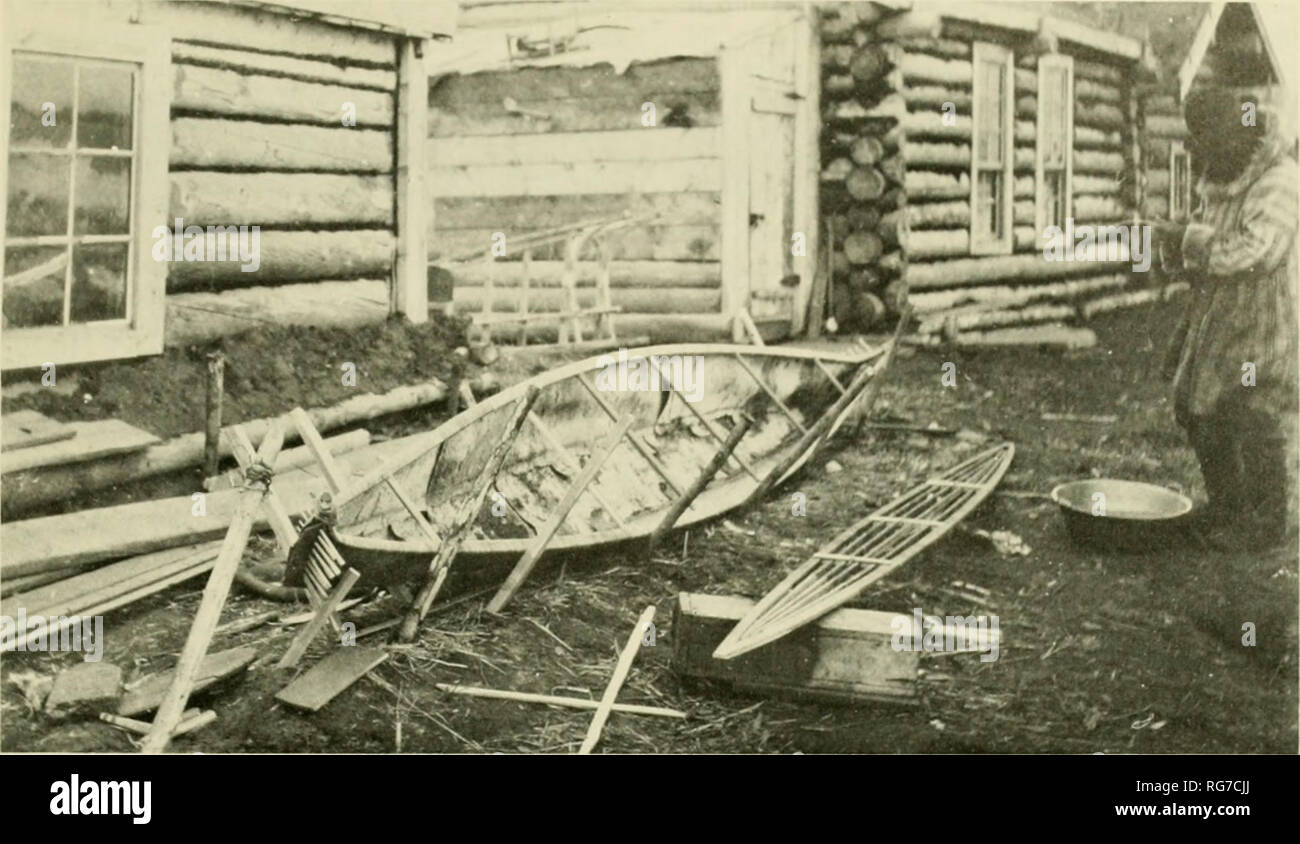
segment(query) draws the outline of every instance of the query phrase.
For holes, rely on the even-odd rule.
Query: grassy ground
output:
[[[414,645],[398,648],[377,672],[389,688],[363,680],[313,716],[287,710],[272,700],[287,679],[265,665],[199,699],[218,712],[218,722],[174,744],[181,751],[403,751],[569,752],[581,741],[591,714],[445,695],[433,685],[442,681],[598,698],[637,616],[649,602],[659,606],[657,646],[643,649],[619,700],[685,708],[687,722],[615,714],[600,745],[608,752],[1296,752],[1296,549],[1264,556],[1176,548],[1138,557],[1081,550],[1070,543],[1054,505],[1035,497],[996,494],[964,526],[1015,532],[1033,551],[1008,558],[968,531],[958,531],[862,595],[856,606],[907,613],[999,615],[1004,647],[995,663],[968,656],[923,655],[916,707],[832,706],[736,696],[718,687],[683,684],[670,669],[672,603],[679,590],[758,596],[845,524],[977,448],[974,434],[1014,440],[1018,455],[1000,489],[1044,493],[1061,480],[1104,475],[1160,483],[1203,499],[1194,459],[1174,421],[1158,366],[1177,303],[1138,308],[1100,321],[1098,348],[1070,353],[1031,350],[925,351],[897,360],[876,411],[966,429],[962,438],[868,432],[820,460],[759,508],[690,534],[688,550],[651,563],[612,554],[566,564],[534,578],[501,619],[482,615],[473,600],[445,609],[431,619]],[[6,750],[129,750],[124,734],[94,721],[52,723],[28,713],[15,678],[51,674],[74,659],[71,655],[6,655],[0,693],[0,745]],[[171,666],[198,601],[199,580],[109,616],[105,657],[133,676]],[[276,659],[292,633],[265,627],[216,642],[214,649],[250,642]],[[1044,422],[1043,413],[1115,414],[1115,424]],[[225,620],[265,611],[271,604],[240,595],[227,606]],[[986,604],[973,604],[949,586],[955,579],[987,589]],[[955,363],[959,384],[945,388],[940,381],[942,363]],[[1256,623],[1258,646],[1242,647],[1241,624]],[[807,515],[791,515],[790,494],[807,495]],[[327,651],[322,639],[303,665]],[[832,456],[843,471],[827,472]]]

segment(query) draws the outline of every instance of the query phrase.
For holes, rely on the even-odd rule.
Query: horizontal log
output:
[[[972,85],[972,61],[961,59],[944,59],[925,54],[908,52],[903,54],[900,66],[905,82],[909,84],[922,83],[952,85],[968,88]]]
[[[1072,176],[1071,183],[1072,192],[1075,196],[1088,195],[1114,195],[1120,192],[1120,176],[1093,176],[1080,174]]]
[[[940,200],[963,197],[969,198],[971,191],[968,174],[964,173],[959,174],[941,173],[909,168],[906,174],[904,187],[911,201]],[[910,165],[914,160],[904,150],[904,157]]]
[[[237,49],[231,49],[175,40],[172,44],[172,59],[174,63],[197,65],[254,74],[392,92],[396,87],[396,72],[390,69],[343,66],[334,62],[297,58],[281,55]]]
[[[602,240],[612,259],[622,261],[715,261],[719,259],[719,225],[706,223],[702,225],[645,225],[624,227],[604,236]],[[520,259],[522,249],[512,246],[512,240],[540,230],[529,227],[517,229],[488,228],[474,229],[461,228],[433,230],[429,236],[429,260],[439,260],[447,256],[462,256],[478,252],[484,255],[491,247],[503,245],[509,259]],[[563,259],[566,246],[561,242],[534,248],[532,256],[534,260]],[[593,259],[597,254],[596,246],[590,243],[585,251]]]
[[[658,131],[644,126],[641,105],[647,101],[656,104],[657,127],[670,128],[675,126],[714,127],[721,125],[720,95],[717,90],[682,92],[648,90],[609,97],[586,96],[578,98],[537,99],[516,95],[507,86],[503,95],[477,102],[446,103],[440,95],[442,84],[430,91],[429,137],[454,137],[635,130]],[[525,112],[507,111],[503,105],[504,97],[514,98]]]
[[[1080,316],[1086,320],[1098,314],[1160,300],[1167,300],[1190,289],[1188,283],[1175,283],[1159,288],[1150,288],[1102,297],[1083,303],[1079,308]]]
[[[393,234],[384,230],[356,231],[288,231],[262,230],[260,234],[260,264],[255,271],[243,272],[239,260],[216,261],[172,260],[169,264],[167,288],[169,293],[204,288],[215,289],[303,280],[363,278],[387,275],[391,268],[394,244]]]
[[[970,254],[970,242],[968,229],[957,229],[911,231],[907,237],[906,250],[909,261]]]
[[[846,177],[844,181],[844,188],[847,194],[857,200],[869,200],[876,199],[882,196],[888,187],[888,181],[880,171],[873,167],[855,167]]]
[[[943,22],[938,11],[934,9],[912,8],[911,9],[894,14],[877,23],[873,30],[875,36],[880,39],[893,39],[916,38],[938,39],[942,33]]]
[[[967,331],[973,329],[1069,320],[1076,317],[1076,306],[1064,304],[1041,304],[1014,309],[979,310],[935,313],[919,321],[916,332],[922,334],[957,331]]]
[[[955,228],[969,226],[970,216],[970,203],[968,198],[958,201],[917,204],[909,204],[905,210],[907,226],[912,230],[934,228]]]
[[[952,88],[939,85],[907,85],[902,92],[909,109],[916,112],[926,109],[941,109],[950,102],[957,113],[970,114],[972,102],[972,96],[969,90]]]
[[[166,314],[164,340],[167,347],[206,343],[217,338],[272,325],[294,325],[324,327],[355,327],[383,322],[388,316],[388,282],[381,280],[357,280],[353,281],[325,281],[269,287],[258,286],[212,293],[202,292],[169,294],[165,298]]]
[[[1105,83],[1114,86],[1122,85],[1126,72],[1115,66],[1076,58],[1073,63],[1073,72],[1076,79]]]
[[[1128,273],[1114,273],[1106,275],[1089,277],[1052,283],[1012,286],[1000,285],[996,286],[964,287],[911,294],[910,301],[915,312],[923,318],[939,312],[949,312],[959,306],[974,308],[1008,308],[1042,300],[1068,300],[1105,290],[1123,287],[1129,280]]]
[[[602,101],[638,98],[637,111],[638,121],[640,101],[652,101],[662,106],[668,97],[720,91],[720,77],[716,56],[686,57],[633,63],[620,72],[610,64],[533,66],[513,65],[496,70],[439,76],[431,87],[429,104],[436,109],[469,112],[476,108],[487,108],[499,112],[504,98],[508,96],[529,108],[546,101],[589,99],[596,106]]]
[[[921,263],[911,262],[908,267],[908,283],[913,290],[985,283],[1057,279],[1104,272],[1118,264],[1126,265],[1127,261],[1113,262],[1046,261],[1042,254],[983,257]]]
[[[170,218],[181,218],[191,225],[255,224],[268,227],[354,224],[358,226],[380,225],[391,226],[393,221],[393,197],[391,176],[265,173],[251,174],[195,171],[180,171],[171,173]]]
[[[1075,196],[1072,201],[1072,215],[1076,221],[1119,221],[1129,215],[1123,203],[1114,196],[1103,195]]]
[[[715,262],[684,262],[650,261],[624,262],[614,261],[610,265],[611,288],[640,287],[655,289],[686,287],[693,288],[716,288],[721,284],[720,265]],[[455,278],[455,289],[484,285],[490,280],[493,286],[507,288],[522,286],[522,262],[497,261],[489,264],[484,261],[471,261],[460,264],[448,265]],[[534,261],[530,268],[530,287],[559,287],[564,273],[564,263],[560,261]],[[578,262],[576,270],[578,280],[595,280],[599,265],[593,262]]]
[[[1076,148],[1086,148],[1119,149],[1122,145],[1122,135],[1116,131],[1109,131],[1081,125],[1075,125],[1074,130],[1074,144]]]
[[[659,216],[668,224],[688,226],[714,224],[720,221],[721,198],[719,192],[701,191],[672,193],[614,194],[586,194],[542,196],[462,197],[434,197],[433,202],[433,224],[435,230],[492,228],[504,232],[535,229],[552,229],[587,220],[612,218],[624,215],[632,217]]]
[[[612,304],[627,311],[648,314],[696,314],[719,313],[721,306],[721,288],[674,287],[654,288],[618,287],[611,290]],[[494,288],[490,295],[486,287],[465,285],[454,288],[453,299],[458,313],[477,313],[485,311],[485,304],[490,301],[494,313],[522,313],[523,302],[518,290]],[[567,310],[566,292],[557,288],[548,287],[530,290],[527,304],[529,313],[553,313]],[[598,302],[596,289],[580,287],[577,292],[578,306],[583,309],[594,307]]]
[[[389,127],[393,126],[394,102],[393,94],[364,89],[314,83],[263,75],[247,75],[233,71],[190,65],[174,64],[171,110],[191,114],[245,117],[345,127],[344,117],[355,119],[355,127]]]
[[[1074,121],[1076,126],[1085,126],[1103,129],[1119,130],[1124,128],[1127,123],[1123,113],[1118,107],[1102,103],[1090,103],[1076,100],[1075,106]]]
[[[173,169],[303,170],[358,173],[391,173],[393,169],[392,133],[355,128],[325,128],[244,121],[176,117],[171,120],[172,138],[169,161]]]
[[[970,146],[966,144],[909,142],[903,149],[903,155],[909,167],[937,166],[969,169],[971,162]]]
[[[637,161],[618,161],[559,164],[436,166],[431,169],[427,181],[435,197],[499,196],[545,196],[571,194],[675,193],[685,191],[716,191],[721,189],[721,164],[718,158],[696,158],[661,161],[649,166]]]
[[[1168,168],[1160,168],[1146,171],[1146,185],[1148,193],[1157,194],[1167,194],[1170,186],[1170,174]]]
[[[720,128],[715,127],[697,128],[670,128],[580,132],[554,132],[542,134],[477,137],[430,138],[427,143],[427,159],[431,167],[478,166],[545,164],[584,164],[609,161],[641,161],[658,163],[678,159],[718,158],[722,153]]]
[[[1017,67],[1014,71],[1014,91],[1017,96],[1028,93],[1036,96],[1038,87],[1036,71]]]
[[[889,43],[871,43],[858,48],[852,57],[849,67],[852,77],[861,83],[869,82],[887,73],[899,65],[902,60],[903,52],[897,45]]]
[[[822,69],[833,71],[847,71],[856,48],[851,42],[837,42],[833,43],[823,43],[820,57]]]
[[[1073,166],[1074,172],[1108,174],[1119,174],[1124,172],[1126,167],[1124,156],[1120,153],[1112,153],[1095,151],[1075,150],[1073,154]]]
[[[972,52],[972,48],[970,42],[948,38],[914,37],[907,37],[899,40],[899,44],[908,52],[925,54],[947,59],[958,58],[970,59]]]
[[[853,232],[844,239],[843,248],[844,253],[850,264],[857,266],[871,264],[881,255],[884,250],[881,238],[877,234],[870,232]]]
[[[1184,119],[1180,116],[1169,116],[1148,114],[1145,121],[1145,132],[1147,136],[1155,138],[1167,138],[1179,140],[1186,139],[1188,132]]]

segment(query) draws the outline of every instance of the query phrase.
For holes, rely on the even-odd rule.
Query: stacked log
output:
[[[905,48],[892,37],[882,37],[876,27],[897,14],[892,10],[869,3],[843,3],[824,8],[821,13],[822,57],[822,143],[821,206],[831,250],[831,310],[841,331],[867,331],[879,329],[906,304],[905,265],[902,251],[907,235],[907,161],[904,154],[910,102],[905,94]]]
[[[1141,141],[1138,145],[1143,165],[1140,171],[1144,176],[1144,192],[1140,206],[1144,219],[1166,219],[1171,216],[1170,199],[1171,180],[1170,173],[1170,150],[1174,142],[1185,141],[1187,132],[1182,113],[1173,93],[1156,89],[1147,91],[1139,101],[1141,128]]]

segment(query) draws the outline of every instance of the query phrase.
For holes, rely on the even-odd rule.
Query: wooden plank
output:
[[[161,441],[158,437],[116,419],[67,423],[73,434],[71,438],[4,453],[0,458],[0,474],[40,467],[82,462],[96,458],[138,451]]]
[[[573,133],[562,132],[528,135],[507,135],[487,137],[428,138],[427,145],[429,159],[435,167],[541,164],[584,164],[596,162],[654,162],[653,167],[672,160],[722,157],[721,130],[716,127],[700,128],[664,128],[653,131],[638,129]]]
[[[795,90],[799,95],[794,120],[792,192],[791,203],[791,233],[804,235],[804,248],[802,254],[792,254],[792,271],[800,278],[792,305],[791,333],[797,336],[805,331],[810,301],[817,293],[815,282],[820,256],[820,175],[821,87],[819,73],[821,61],[821,44],[815,12],[805,6],[794,32],[794,74]],[[820,332],[820,307],[817,312],[815,332]]]
[[[321,468],[331,493],[337,495],[344,486],[346,478],[336,463],[330,450],[326,445],[307,412],[301,407],[295,407],[289,414],[304,444],[311,452],[317,463]]]
[[[610,264],[610,287],[617,293],[621,289],[700,288],[719,288],[721,284],[721,266],[718,262],[666,261],[615,261]],[[496,261],[489,264],[482,261],[471,261],[450,266],[455,278],[457,294],[464,287],[482,287],[490,280],[493,287],[518,290],[522,285],[523,263],[516,261]],[[530,286],[532,292],[547,288],[559,289],[564,271],[564,261],[533,261],[530,268]],[[576,268],[579,279],[595,279],[599,270],[599,263],[592,261],[579,261]]]
[[[601,703],[595,700],[474,687],[441,683],[436,683],[437,687],[444,692],[466,696],[526,703],[581,709],[596,709]],[[612,707],[612,712],[664,717],[684,720],[688,715],[684,712],[668,708],[630,704],[615,703]]]
[[[632,287],[614,287],[611,291],[612,306],[628,312],[697,314],[721,312],[722,291],[716,289],[694,288],[675,288],[639,289]],[[454,289],[453,300],[456,304],[458,313],[472,313],[491,310],[493,316],[516,313],[522,305],[517,289],[507,288],[494,291],[475,286]],[[530,289],[529,311],[535,314],[569,312],[565,291],[549,288]],[[587,311],[599,308],[599,291],[592,287],[581,287],[576,290],[578,310]]]
[[[586,194],[546,196],[469,197],[434,197],[433,206],[436,219],[432,231],[452,231],[460,229],[489,229],[505,231],[547,230],[589,219],[612,219],[620,217],[660,217],[672,225],[683,226],[716,225],[720,217],[720,198],[718,192],[700,191],[617,195],[605,194]]]
[[[394,238],[391,232],[380,230],[358,231],[273,231],[260,231],[260,262],[256,270],[244,272],[239,260],[215,261],[174,260],[169,263],[168,293],[203,288],[217,288],[316,279],[372,278],[390,274],[394,255]]]
[[[170,216],[184,218],[186,225],[257,224],[267,228],[279,225],[309,226],[314,225],[393,226],[393,182],[389,176],[344,175],[334,174],[234,173],[195,171],[171,172]]]
[[[721,312],[730,320],[738,308],[747,305],[750,291],[750,172],[751,144],[748,70],[743,48],[724,50],[718,61],[722,90],[722,116],[723,146],[727,151],[721,170],[722,207],[720,224],[722,284]],[[734,324],[732,328],[733,339],[739,340]]]
[[[394,163],[392,132],[355,128],[326,128],[313,126],[265,123],[248,120],[211,119],[177,116],[171,122],[170,164],[174,173],[179,168],[223,169],[230,168],[387,174],[393,172]]]
[[[755,603],[744,597],[680,593],[674,609],[672,667],[680,676],[725,681],[744,691],[784,698],[813,698],[845,703],[879,702],[909,703],[914,696],[918,653],[893,650],[893,621],[899,614],[869,610],[839,609],[773,643],[731,660],[717,660],[711,655],[725,636]]]
[[[380,648],[363,646],[348,646],[335,650],[307,671],[300,675],[275,695],[277,700],[292,706],[314,712],[323,707],[367,673],[388,659],[390,654]]]
[[[355,327],[383,322],[387,315],[389,284],[384,280],[359,279],[352,281],[324,281],[286,284],[273,287],[249,287],[212,293],[195,291],[168,295],[165,343],[168,347],[196,344],[266,326]]]
[[[215,115],[342,127],[388,128],[394,124],[394,103],[392,94],[364,89],[304,82],[271,76],[242,74],[234,71],[176,63],[173,68],[172,110],[191,115]],[[343,123],[345,117],[355,120],[355,124]]]
[[[296,666],[314,639],[332,619],[349,592],[362,575],[354,569],[348,567],[339,579],[335,582],[322,602],[315,610],[313,617],[296,635],[285,653],[277,664],[278,668],[290,668]]]
[[[230,49],[175,40],[172,44],[172,59],[174,63],[204,66],[227,70],[313,82],[364,88],[382,91],[393,91],[396,86],[396,75],[392,70],[340,65],[334,62],[298,58],[239,49]]]
[[[653,603],[643,611],[620,655],[610,680],[605,690],[578,754],[589,755],[599,741],[604,726],[612,710],[616,697],[631,668],[632,663],[640,649],[645,633],[652,623],[656,609]]]
[[[257,650],[251,647],[238,647],[228,650],[207,654],[203,659],[194,675],[192,693],[196,694],[215,683],[245,669],[257,656]],[[174,671],[166,671],[150,675],[125,693],[118,705],[117,714],[126,717],[141,715],[157,709],[173,680]]]
[[[693,262],[716,261],[719,256],[719,231],[717,223],[711,222],[693,225],[679,225],[665,221],[663,223],[629,226],[601,238],[613,261],[668,261]],[[481,228],[434,229],[430,234],[431,259],[447,263],[447,256],[460,256],[476,251],[482,255],[505,235],[504,246],[510,259],[521,257],[525,248],[531,248],[535,262],[549,261],[563,256],[563,243],[526,247],[519,241],[539,230],[528,227],[510,228],[498,224]]]
[[[632,161],[602,161],[567,164],[482,165],[470,166],[435,166],[431,168],[430,184],[438,197],[544,195],[573,194],[673,193],[683,191],[716,191],[721,189],[721,166],[718,159],[705,157],[662,161],[651,167]]]
[[[428,132],[427,119],[428,79],[423,58],[417,54],[417,42],[405,38],[400,46],[398,109],[396,132],[397,157],[396,176],[397,237],[390,312],[401,315],[414,324],[422,324],[428,321],[428,288],[429,230],[433,221],[433,210],[429,203],[429,166],[426,146]]]
[[[499,613],[527,578],[545,551],[550,541],[562,526],[573,507],[626,435],[636,419],[634,415],[628,414],[615,425],[601,449],[593,453],[587,464],[569,486],[562,498],[553,508],[545,525],[539,530],[507,578],[486,606],[488,612]]]
[[[240,563],[256,513],[270,488],[269,477],[261,488],[251,485],[240,490],[238,505],[209,578],[174,673],[173,681],[160,703],[151,731],[142,743],[142,753],[160,753],[165,750],[180,719],[201,668],[200,664],[207,650]],[[283,424],[277,420],[271,427],[259,448],[256,460],[265,465],[272,465],[283,443]]]
[[[34,410],[19,410],[0,416],[0,451],[14,451],[73,438],[78,431],[64,423],[58,422]]]
[[[565,100],[594,102],[598,108],[605,100],[637,100],[636,113],[639,120],[641,102],[652,101],[658,106],[660,124],[664,115],[661,108],[673,98],[719,91],[718,63],[713,57],[682,57],[659,61],[633,63],[620,73],[609,64],[584,66],[519,67],[440,77],[430,96],[430,109],[474,114],[476,109],[499,110],[502,99],[507,95],[530,107],[537,103]]]
[[[339,455],[365,447],[370,444],[370,433],[364,429],[357,429],[323,440],[332,455]],[[282,451],[275,462],[274,471],[280,475],[291,469],[309,465],[315,461],[315,457],[308,447],[302,446]],[[243,472],[239,469],[232,469],[226,472],[204,479],[203,486],[205,490],[210,491],[233,489],[242,485],[244,480]]]

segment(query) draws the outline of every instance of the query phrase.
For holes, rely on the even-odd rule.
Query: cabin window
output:
[[[1191,211],[1191,201],[1192,181],[1190,155],[1181,141],[1173,141],[1170,146],[1169,167],[1169,219],[1178,221],[1187,220]]]
[[[1071,212],[1073,89],[1073,61],[1071,57],[1052,54],[1041,56],[1038,62],[1036,169],[1036,226],[1039,239],[1045,237],[1044,231],[1051,226],[1063,227]]]
[[[123,26],[123,41],[114,43],[97,29],[94,43],[78,43],[74,36],[31,29],[4,58],[3,90],[9,105],[7,193],[1,218],[4,240],[2,263],[3,366],[7,369],[133,356],[162,350],[162,293],[167,266],[152,259],[149,240],[153,226],[163,222],[166,213],[167,87],[153,82],[160,55],[143,34]],[[161,104],[146,103],[146,96],[161,97]],[[161,134],[156,127],[159,113],[163,120]]]
[[[1012,250],[1012,197],[1014,146],[1013,125],[1014,103],[1014,72],[1011,51],[995,45],[976,42],[973,53],[972,144],[971,184],[972,188],[970,241],[972,254],[1009,254]]]

